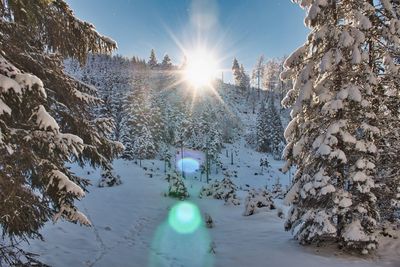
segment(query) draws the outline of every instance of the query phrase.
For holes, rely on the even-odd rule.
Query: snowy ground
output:
[[[291,234],[283,231],[283,220],[277,217],[276,210],[247,217],[242,216],[244,206],[225,206],[222,201],[197,198],[197,192],[203,183],[198,181],[199,175],[188,175],[186,182],[192,194],[190,200],[199,206],[201,212],[208,212],[215,221],[215,228],[209,229],[203,227],[192,234],[183,235],[174,232],[167,223],[169,208],[177,201],[163,196],[167,189],[167,182],[163,180],[163,163],[158,161],[144,161],[143,166],[146,170],[131,162],[115,161],[115,169],[122,177],[124,184],[113,188],[100,188],[92,186],[86,198],[80,203],[80,207],[93,223],[93,227],[88,228],[63,222],[47,225],[43,231],[45,242],[33,240],[28,249],[41,255],[43,261],[52,266],[211,266],[355,266],[400,266],[400,242],[390,242],[380,249],[377,256],[366,259],[348,255],[329,249],[302,247],[293,240]],[[225,156],[225,150],[221,152],[224,164],[237,172],[238,178],[232,178],[235,183],[245,189],[247,184],[253,188],[275,183],[275,178],[278,174],[284,184],[288,182],[289,177],[276,171],[282,163],[270,160],[273,167],[269,174],[255,175],[259,170],[259,160],[262,155],[243,147],[243,142],[226,149],[236,152],[234,165],[230,165],[230,158]],[[76,169],[77,173],[91,178],[95,184],[99,176],[99,171],[87,170]],[[209,253],[210,242],[215,242],[215,254]],[[217,176],[214,169],[212,176],[222,178],[221,172]],[[239,196],[244,197],[246,192],[241,192]],[[154,173],[151,179],[149,173]]]

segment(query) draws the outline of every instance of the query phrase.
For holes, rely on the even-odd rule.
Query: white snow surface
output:
[[[224,267],[261,266],[295,266],[299,267],[320,266],[330,267],[339,266],[363,267],[382,266],[400,266],[400,242],[388,241],[378,250],[376,257],[366,258],[347,255],[330,247],[321,248],[300,246],[293,238],[291,234],[283,229],[284,219],[278,218],[276,209],[251,216],[242,216],[244,206],[224,205],[224,201],[205,198],[199,200],[198,193],[205,179],[201,182],[198,174],[187,175],[185,182],[191,195],[189,200],[198,206],[202,214],[207,213],[211,215],[215,223],[215,227],[211,229],[202,227],[192,234],[177,234],[167,223],[169,208],[178,201],[164,196],[168,189],[168,182],[164,180],[163,161],[142,161],[142,168],[132,162],[117,160],[114,164],[114,169],[121,177],[123,185],[107,188],[99,188],[95,186],[100,178],[100,170],[72,166],[73,171],[92,180],[92,184],[86,197],[77,206],[90,220],[92,227],[84,227],[66,222],[48,223],[43,230],[45,241],[32,240],[26,249],[39,254],[44,263],[57,267],[86,266],[122,267],[127,266],[217,266]],[[259,158],[266,156],[244,147],[244,142],[226,148],[234,150],[234,165],[230,165],[230,157],[226,158],[224,149],[221,155],[224,166],[238,174],[231,179],[239,186],[238,196],[244,199],[249,188],[260,188],[266,185],[271,189],[278,175],[284,187],[289,181],[289,175],[283,175],[278,170],[284,163],[267,157],[273,167],[260,176]],[[289,209],[279,200],[274,200],[278,208]],[[223,179],[221,170],[217,176],[213,168],[212,178]],[[216,254],[208,252],[211,244],[214,248]]]

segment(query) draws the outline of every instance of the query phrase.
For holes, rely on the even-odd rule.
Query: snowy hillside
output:
[[[167,191],[168,183],[164,180],[163,161],[145,161],[142,168],[131,162],[119,160],[114,163],[115,170],[122,176],[123,184],[117,187],[107,188],[90,187],[88,195],[79,205],[93,223],[93,227],[88,228],[66,223],[48,224],[43,231],[45,242],[32,241],[29,250],[40,254],[44,263],[57,267],[70,266],[235,266],[311,266],[398,266],[400,257],[400,242],[391,241],[380,249],[376,257],[362,259],[327,248],[307,248],[299,246],[289,233],[283,230],[283,219],[279,218],[276,210],[260,213],[247,217],[243,216],[246,191],[240,190],[238,194],[242,201],[241,206],[226,206],[222,200],[198,199],[199,188],[205,183],[198,181],[199,174],[188,176],[185,182],[189,189],[191,196],[189,200],[199,206],[201,213],[209,213],[215,222],[215,227],[209,230],[203,226],[192,234],[182,235],[177,233],[169,226],[167,221],[169,209],[177,202],[162,195]],[[271,189],[275,177],[279,176],[284,185],[288,183],[288,177],[279,173],[278,169],[282,163],[274,161],[270,158],[272,168],[261,175],[253,175],[260,171],[259,160],[263,155],[242,147],[244,143],[239,143],[227,149],[237,151],[233,170],[237,172],[238,177],[231,180],[243,189],[264,187],[267,183]],[[101,173],[88,169],[73,168],[78,174],[90,178],[95,185]],[[209,253],[210,244],[214,243],[216,253]],[[225,166],[230,166],[230,159],[223,157]],[[280,200],[275,200],[278,207],[285,209]],[[222,175],[212,174],[213,178],[221,179]]]
[[[267,188],[272,191],[278,179],[284,189],[289,185],[292,173],[282,174],[279,170],[284,162],[274,160],[271,155],[256,152],[247,145],[242,136],[232,144],[226,144],[219,155],[222,165],[219,169],[212,165],[210,180],[222,180],[224,169],[229,171],[232,181],[238,188],[237,195],[241,201],[240,205],[225,205],[223,200],[199,198],[200,189],[206,185],[206,176],[198,171],[194,173],[186,173],[184,182],[190,194],[188,201],[199,207],[202,217],[206,213],[210,215],[214,222],[214,228],[206,228],[203,222],[201,227],[191,234],[179,234],[169,225],[168,217],[172,207],[180,201],[164,196],[168,190],[168,183],[165,179],[163,160],[142,160],[142,167],[132,161],[116,160],[113,168],[122,179],[123,185],[107,188],[96,187],[100,176],[100,171],[89,168],[82,169],[76,166],[72,168],[77,174],[90,179],[93,185],[89,189],[89,195],[79,203],[80,209],[86,214],[93,224],[90,228],[63,222],[52,224],[47,224],[43,232],[45,242],[33,240],[26,249],[39,254],[42,261],[51,266],[216,266],[296,266],[398,266],[400,262],[400,244],[398,240],[388,239],[388,243],[381,247],[376,256],[362,259],[356,255],[352,256],[328,247],[300,247],[289,232],[285,232],[283,228],[284,219],[279,213],[281,208],[286,215],[288,207],[283,205],[282,199],[274,199],[276,209],[263,211],[251,216],[243,216],[245,209],[245,199],[250,189]],[[224,101],[240,119],[244,128],[242,132],[251,131],[256,122],[256,115],[237,99],[238,95],[229,91],[224,96]],[[261,171],[260,159],[268,159],[269,166]],[[225,89],[232,89],[232,86],[225,85]],[[180,166],[175,164],[175,169]]]

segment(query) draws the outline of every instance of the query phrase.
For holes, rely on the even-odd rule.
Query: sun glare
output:
[[[218,74],[218,70],[217,63],[212,54],[212,53],[208,52],[205,50],[199,49],[187,55],[187,64],[184,71],[185,79],[188,82],[195,88],[199,88],[207,86],[211,86],[212,83]]]

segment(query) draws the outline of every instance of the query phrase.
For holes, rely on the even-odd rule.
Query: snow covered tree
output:
[[[284,197],[284,193],[281,182],[280,181],[279,176],[276,180],[275,184],[273,184],[271,192],[273,198],[283,199]]]
[[[161,68],[164,70],[171,70],[172,66],[172,63],[170,57],[166,54],[163,59],[161,64]]]
[[[377,98],[380,88],[377,77],[378,73],[376,68],[385,57],[374,49],[374,44],[380,43],[383,36],[374,21],[380,16],[371,0],[359,1],[316,1],[295,1],[308,10],[305,24],[311,28],[311,32],[306,43],[295,51],[285,62],[285,70],[280,77],[294,79],[294,85],[283,101],[283,106],[292,106],[292,120],[284,133],[288,142],[284,154],[287,161],[284,171],[294,164],[297,168],[292,187],[287,195],[286,199],[292,206],[285,226],[286,230],[296,230],[296,238],[302,243],[313,243],[328,240],[335,240],[343,246],[356,249],[365,254],[376,248],[377,240],[374,234],[379,214],[376,203],[377,197],[374,192],[376,179],[377,138],[380,132],[377,121]]]
[[[284,136],[284,132],[282,124],[281,117],[278,112],[274,104],[274,97],[269,98],[269,105],[266,112],[268,117],[267,120],[269,124],[269,140],[271,152],[275,160],[281,160],[282,158],[282,154],[285,144]]]
[[[150,68],[151,69],[156,69],[158,67],[158,63],[155,53],[154,49],[152,49],[150,55],[148,63],[148,65]]]
[[[263,72],[263,83],[265,90],[266,90],[270,93],[274,91],[278,84],[279,79],[280,67],[279,62],[277,59],[273,59],[268,61],[265,63],[265,68]]]
[[[276,209],[274,202],[270,193],[265,189],[251,189],[248,193],[248,194],[245,200],[245,210],[243,214],[243,216],[249,216],[263,211],[267,211],[271,210]]]
[[[264,169],[268,170],[271,167],[267,157],[263,158],[260,159],[261,174],[263,174]]]
[[[377,190],[378,198],[378,204],[382,220],[393,222],[400,219],[400,133],[400,112],[399,108],[400,104],[399,64],[400,54],[400,42],[398,37],[400,32],[400,3],[397,1],[380,1],[375,6],[376,12],[380,14],[379,19],[375,18],[372,22],[375,30],[379,30],[379,41],[370,42],[369,46],[373,49],[374,55],[377,59],[373,65],[375,70],[378,74],[378,83],[381,87],[379,98],[377,114],[381,132],[378,142],[379,152],[379,156],[377,165],[378,181],[379,186]]]
[[[263,55],[261,55],[257,60],[256,64],[253,69],[251,78],[253,86],[261,90],[262,86],[262,84],[265,68],[265,60]],[[258,96],[260,96],[259,94],[258,92]]]
[[[281,159],[284,141],[283,130],[281,119],[279,114],[276,109],[274,104],[273,97],[269,97],[267,106],[266,108],[266,103],[262,103],[257,117],[256,133],[257,137],[257,150],[261,152],[265,152],[272,153],[275,159]]]
[[[75,18],[69,6],[63,0],[47,1],[43,0],[29,1],[17,0],[13,1],[0,1],[0,148],[1,152],[0,169],[0,226],[2,233],[0,244],[0,265],[12,265],[29,264],[23,260],[24,252],[14,247],[15,239],[40,238],[39,229],[50,219],[57,220],[61,218],[86,225],[90,225],[89,220],[74,206],[74,201],[83,198],[88,181],[72,173],[66,165],[67,162],[76,162],[81,165],[88,163],[94,166],[108,167],[111,161],[120,151],[122,147],[106,138],[109,133],[110,125],[108,119],[96,120],[88,111],[101,101],[95,97],[95,90],[65,74],[62,68],[62,60],[68,57],[78,59],[83,65],[89,52],[98,53],[110,53],[116,46],[115,42],[97,33],[92,25]]]
[[[144,125],[139,128],[141,129],[136,133],[136,134],[133,139],[132,151],[135,159],[139,159],[140,165],[141,167],[141,161],[144,159],[153,158],[156,153],[155,140],[154,140],[150,130],[147,126],[148,125]]]
[[[240,83],[242,75],[240,70],[240,66],[236,58],[234,58],[232,67],[232,71],[234,82],[235,85],[238,86],[240,85]]]
[[[240,69],[240,78],[238,86],[244,94],[246,91],[249,93],[248,89],[250,88],[250,78],[248,74],[245,71],[243,64],[241,64]]]
[[[165,144],[167,143],[162,143],[159,150],[160,150],[160,159],[164,161],[164,173],[168,173],[166,172],[171,169],[171,162],[172,156],[169,145]]]
[[[141,165],[141,160],[146,159],[154,158],[158,151],[157,140],[155,139],[154,132],[157,128],[153,123],[152,118],[154,114],[151,108],[149,92],[148,77],[145,72],[136,73],[134,80],[133,90],[127,98],[126,102],[125,111],[127,114],[127,119],[125,123],[126,131],[123,138],[123,142],[126,147],[123,157],[130,160],[139,159]]]
[[[139,71],[137,61],[130,61],[126,58],[117,55],[113,56],[107,55],[94,55],[92,54],[88,56],[86,65],[80,67],[78,61],[71,59],[64,61],[65,70],[75,78],[85,83],[95,86],[98,92],[98,96],[103,101],[99,107],[93,110],[93,114],[98,117],[113,118],[113,126],[109,137],[113,140],[117,141],[121,141],[123,129],[124,114],[123,105],[123,101],[127,93],[131,87],[131,82],[133,75],[133,71]]]
[[[249,75],[247,75],[244,69],[243,64],[239,65],[239,63],[235,57],[233,60],[232,71],[234,84],[242,91],[242,93],[246,92],[246,91],[250,86],[250,79]]]
[[[169,183],[168,196],[182,200],[183,200],[189,197],[189,194],[183,180],[181,176],[175,172],[173,172],[167,175],[167,179]]]
[[[270,127],[268,124],[267,117],[267,113],[265,105],[265,103],[261,103],[261,106],[259,111],[257,115],[256,126],[256,145],[257,151],[264,152],[269,152],[270,150],[270,130],[269,132]]]

